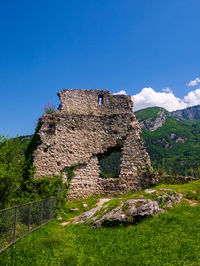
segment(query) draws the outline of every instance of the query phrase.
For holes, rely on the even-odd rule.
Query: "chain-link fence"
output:
[[[6,209],[0,210],[0,252],[7,248],[18,240],[25,236],[31,232],[52,220],[53,216],[54,217],[57,204],[57,197],[52,197],[41,200],[20,205]]]

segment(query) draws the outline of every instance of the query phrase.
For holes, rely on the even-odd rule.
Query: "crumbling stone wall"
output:
[[[132,111],[133,104],[131,100],[130,96],[118,95],[112,95],[109,91],[103,90],[78,90],[72,89],[74,90],[64,90],[58,93],[58,95],[61,101],[61,104],[59,108],[61,112],[71,114],[84,114],[88,115],[91,114],[100,116],[105,115],[120,114],[130,112]],[[99,104],[99,101],[102,101],[101,104]]]
[[[133,104],[130,96],[122,95],[113,95],[109,91],[101,90],[64,90],[58,93],[61,103],[58,109],[53,114],[43,115],[40,121],[41,126],[38,133],[41,139],[41,143],[34,153],[34,164],[36,168],[35,178],[42,176],[63,174],[63,178],[67,180],[67,169],[76,165],[75,170],[75,177],[72,178],[68,195],[69,199],[73,199],[83,197],[94,194],[100,194],[105,193],[110,194],[127,192],[131,190],[137,190],[153,181],[149,175],[147,168],[151,168],[150,158],[146,151],[140,138],[140,127],[132,111]],[[100,178],[100,171],[99,160],[107,154],[119,149],[122,151],[121,168],[120,174],[118,178]]]

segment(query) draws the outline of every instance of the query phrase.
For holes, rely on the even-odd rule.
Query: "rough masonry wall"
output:
[[[122,193],[132,190],[137,190],[153,181],[147,175],[147,166],[151,167],[150,159],[146,151],[140,138],[140,130],[139,125],[132,111],[133,104],[130,96],[120,95],[113,95],[107,91],[97,90],[64,90],[58,93],[61,100],[61,106],[51,115],[44,115],[40,120],[40,129],[38,133],[41,140],[41,144],[34,153],[34,163],[36,167],[36,173],[35,178],[42,176],[63,174],[64,179],[67,179],[66,172],[69,167],[76,165],[75,174],[71,182],[68,199],[81,198],[89,195],[107,193],[107,194]],[[123,155],[121,161],[121,170],[118,178],[100,178],[99,157],[114,150],[121,149]]]
[[[107,114],[107,115],[127,113],[128,112],[132,112],[133,104],[131,100],[131,96],[119,95],[112,95],[109,91],[101,90],[79,90],[74,89],[70,90],[64,90],[58,93],[58,95],[61,101],[61,104],[59,108],[61,112],[73,114],[87,114],[85,115],[91,114],[100,116]],[[102,104],[99,104],[99,100],[102,96]]]

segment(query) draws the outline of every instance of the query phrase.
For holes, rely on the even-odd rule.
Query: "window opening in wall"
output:
[[[119,147],[116,149],[115,147],[112,151],[112,149],[103,154],[99,154],[98,156],[100,168],[100,177],[105,178],[118,178],[120,174],[121,167],[120,167],[122,155],[121,148]]]
[[[101,105],[103,104],[103,95],[99,95],[98,98],[98,104]]]

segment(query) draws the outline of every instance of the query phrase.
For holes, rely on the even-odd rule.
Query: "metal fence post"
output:
[[[29,203],[28,216],[28,234],[30,232],[30,228],[31,214],[31,202]]]
[[[17,220],[17,216],[18,206],[16,206],[15,209],[14,222],[13,238],[13,243],[15,243],[16,239],[16,230]]]
[[[41,200],[41,221],[40,226],[42,226],[43,214],[43,200]]]
[[[50,220],[52,220],[52,204],[53,198],[51,198],[50,203]]]

